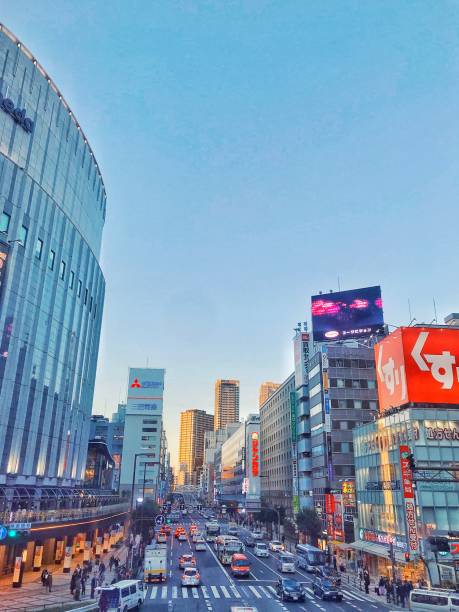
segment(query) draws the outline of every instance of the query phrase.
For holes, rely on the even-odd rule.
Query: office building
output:
[[[268,381],[261,384],[259,394],[259,406],[263,405],[268,398],[279,388],[280,384]]]
[[[105,288],[105,282],[99,263],[100,249],[106,209],[106,195],[101,173],[93,152],[82,129],[61,92],[34,56],[4,26],[0,26],[0,63],[2,67],[0,90],[0,447],[0,485],[74,486],[83,483],[84,478]]]
[[[217,498],[220,505],[225,504],[229,513],[244,511],[246,513],[259,511],[261,507],[260,502],[260,416],[251,414],[244,422],[239,424],[237,428],[220,447],[217,454],[218,460],[216,467],[217,478],[216,480]]]
[[[215,384],[215,397],[214,420],[214,430],[222,429],[228,424],[239,422],[239,380],[217,380]]]
[[[179,464],[180,468],[178,485],[198,485],[204,458],[204,438],[205,432],[213,430],[214,420],[213,416],[202,410],[194,409],[183,411],[180,416]]]
[[[329,493],[342,491],[343,484],[355,478],[353,434],[353,428],[374,419],[378,406],[375,364],[373,349],[353,340],[330,344],[324,343],[316,345],[317,352],[309,359],[309,424],[311,435],[312,483],[314,506],[322,518],[324,531],[329,536],[321,543],[346,558],[349,545],[354,540],[354,517],[356,513],[355,507],[347,506],[345,511],[335,511],[332,502],[337,506],[343,501],[337,495],[332,499]]]
[[[234,423],[226,426],[222,429],[215,431],[206,431],[204,437],[204,456],[201,491],[201,496],[210,504],[217,503],[216,478],[215,465],[217,452],[225,441],[238,429],[240,423]]]
[[[99,439],[106,443],[109,452],[114,463],[111,489],[118,490],[119,484],[122,457],[122,453],[124,434],[124,421],[126,408],[124,404],[119,404],[117,412],[112,415],[111,421],[102,415],[92,415],[90,421],[90,434],[89,439],[93,441]]]
[[[159,489],[163,422],[164,369],[142,368],[129,368],[129,374],[121,468],[120,491],[130,492],[134,481],[134,500],[142,498],[155,500]]]
[[[266,401],[260,408],[260,439],[261,462],[261,495],[262,505],[271,508],[278,509],[283,508],[288,516],[293,517],[293,483],[292,448],[291,405],[295,398],[295,376],[293,372]]]

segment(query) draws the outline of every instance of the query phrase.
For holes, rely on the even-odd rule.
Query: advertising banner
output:
[[[303,385],[307,384],[308,380],[309,345],[310,337],[309,332],[300,332],[295,337],[293,341],[294,343],[294,354],[295,376],[295,388],[297,389]]]
[[[341,542],[344,542],[343,512],[342,495],[338,494],[334,494],[334,511],[333,515],[334,533],[334,539]]]
[[[459,329],[450,328],[401,327],[375,346],[375,356],[377,371],[379,406],[381,413],[390,408],[400,406],[409,402],[435,404],[459,404]]]
[[[332,494],[325,494],[325,510],[326,514],[334,514],[335,508],[335,504],[334,495]]]
[[[366,337],[382,329],[384,324],[381,294],[381,288],[377,286],[317,295],[311,297],[311,305],[313,336],[314,341],[319,342],[333,341],[350,338]]]
[[[63,552],[64,554],[64,541],[62,540],[57,540],[56,542],[55,557],[55,562],[56,564],[60,564],[62,560]]]
[[[154,414],[161,415],[163,407],[164,377],[165,369],[140,368],[130,368],[129,373],[126,414]]]
[[[43,545],[39,544],[36,544],[35,549],[33,560],[33,571],[39,571],[41,568],[42,559],[43,551]]]
[[[406,445],[399,446],[401,471],[402,487],[405,509],[406,528],[408,545],[409,551],[414,553],[418,551],[419,543],[416,513],[414,501],[415,495],[414,496],[413,476],[408,457],[411,452],[410,447]]]

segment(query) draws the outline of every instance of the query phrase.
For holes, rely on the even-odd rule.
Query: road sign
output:
[[[2,524],[0,527],[0,541],[5,539],[7,536],[7,530]]]
[[[157,515],[155,518],[155,524],[158,525],[163,525],[164,523],[164,516],[162,515]]]
[[[22,523],[11,523],[7,525],[8,530],[9,529],[18,530],[24,530],[31,529],[31,523],[24,522]]]

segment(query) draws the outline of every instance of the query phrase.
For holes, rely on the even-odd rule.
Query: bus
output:
[[[217,540],[216,552],[218,560],[224,565],[230,565],[234,554],[244,552],[244,547],[243,543],[236,539],[226,539],[222,542]]]
[[[326,552],[309,544],[298,544],[296,547],[296,553],[298,561],[298,566],[309,572],[313,572],[316,569],[326,564]]]

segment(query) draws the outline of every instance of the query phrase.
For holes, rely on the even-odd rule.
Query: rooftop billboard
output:
[[[434,404],[459,404],[459,328],[413,327],[400,327],[375,346],[375,354],[380,412],[412,402]]]
[[[159,415],[162,413],[162,408],[164,385],[164,369],[142,368],[129,368],[127,403],[126,410],[127,414],[155,413]]]
[[[311,305],[313,336],[314,341],[321,342],[366,337],[382,329],[384,322],[380,285],[363,288],[312,296]]]

